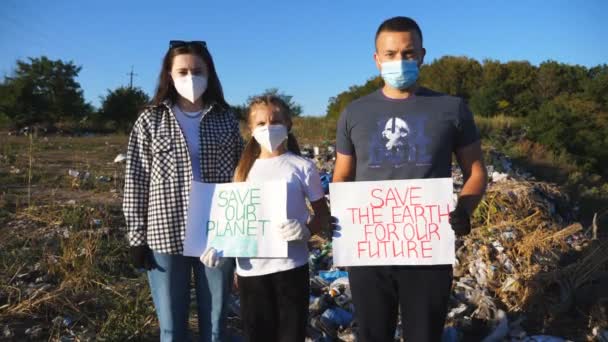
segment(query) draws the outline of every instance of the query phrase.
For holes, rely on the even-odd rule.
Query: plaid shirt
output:
[[[129,246],[147,245],[154,251],[171,254],[182,254],[192,174],[191,160],[186,142],[178,122],[170,108],[170,103],[166,102],[161,105],[147,108],[138,118],[130,136],[127,154],[123,206],[128,232]],[[231,181],[243,147],[243,141],[240,134],[238,122],[232,113],[223,109],[219,105],[214,105],[201,117],[200,130],[201,176],[204,183],[225,183]]]

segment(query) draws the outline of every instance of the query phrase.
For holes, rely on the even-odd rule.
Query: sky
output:
[[[277,88],[301,104],[305,115],[324,115],[330,98],[354,85],[359,85],[378,74],[373,59],[375,30],[384,19],[399,15],[411,17],[417,21],[423,32],[427,63],[444,55],[467,56],[478,60],[491,59],[502,61],[527,60],[536,65],[547,60],[590,66],[608,63],[608,0],[559,1],[478,0],[472,1],[323,1],[319,0],[299,1],[131,1],[127,0],[79,1],[0,0],[0,77],[11,76],[18,59],[44,56],[73,62],[82,68],[77,80],[83,88],[85,99],[97,107],[108,91],[128,84],[132,65],[135,73],[133,84],[152,96],[156,86],[162,58],[167,50],[169,40],[205,40],[212,55],[228,102],[232,104],[243,104],[249,96],[258,94],[269,88]]]

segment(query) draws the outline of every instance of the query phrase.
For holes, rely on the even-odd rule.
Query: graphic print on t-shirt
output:
[[[371,135],[369,159],[368,167],[373,168],[387,167],[400,168],[405,166],[426,165],[430,164],[431,156],[427,151],[430,140],[425,133],[426,118],[423,116],[412,116],[407,118],[396,116],[387,116],[377,121],[375,132]]]

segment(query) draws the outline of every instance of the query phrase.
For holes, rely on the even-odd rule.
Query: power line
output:
[[[138,74],[134,73],[133,70],[133,66],[131,66],[131,71],[128,73],[126,74],[130,77],[129,88],[133,88],[133,78],[134,76],[138,76]]]

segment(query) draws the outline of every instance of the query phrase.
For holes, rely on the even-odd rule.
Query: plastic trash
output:
[[[321,317],[321,322],[329,322],[336,327],[340,326],[345,327],[351,323],[353,319],[353,314],[348,311],[338,307],[330,308],[324,311]]]
[[[321,184],[325,194],[328,194],[329,192],[329,184],[331,181],[331,176],[330,174],[326,172],[323,172],[320,174]]]
[[[321,295],[323,296],[316,297],[310,301],[309,306],[309,312],[313,315],[317,315],[324,311],[328,308],[330,304],[329,302],[329,298],[327,298],[327,295]]]
[[[508,179],[508,174],[494,171],[494,172],[491,173],[491,177],[493,182],[500,182]]]
[[[127,158],[126,154],[120,153],[122,154],[119,154],[115,157],[114,162],[115,163],[119,163],[124,162]]]
[[[328,282],[331,283],[337,279],[340,278],[344,277],[348,277],[348,272],[339,270],[335,270],[331,271],[320,271],[319,273],[319,277]]]
[[[309,258],[309,268],[310,274],[316,274],[317,269],[319,268],[320,264],[328,264],[332,260],[326,260],[327,255],[331,252],[332,248],[331,242],[326,242],[321,249],[316,249],[311,252]]]
[[[68,171],[68,175],[75,178],[78,178],[80,174],[80,172],[76,170],[70,169]]]
[[[3,329],[3,330],[2,334],[4,338],[10,338],[14,337],[15,334],[14,333],[10,328],[8,325],[5,325]]]
[[[349,296],[345,294],[340,294],[334,298],[334,302],[339,306],[344,308],[345,307],[349,304],[351,300],[350,296]]]
[[[566,340],[562,338],[553,336],[545,335],[532,335],[534,336],[529,336],[524,339],[523,341],[528,342],[566,342]]]
[[[458,342],[459,340],[459,332],[457,328],[450,326],[444,329],[442,336],[441,342]]]
[[[508,319],[506,314],[503,310],[498,310],[496,318],[498,319],[498,323],[493,331],[481,341],[483,342],[487,342],[500,341],[504,339],[509,333],[509,328]]]

